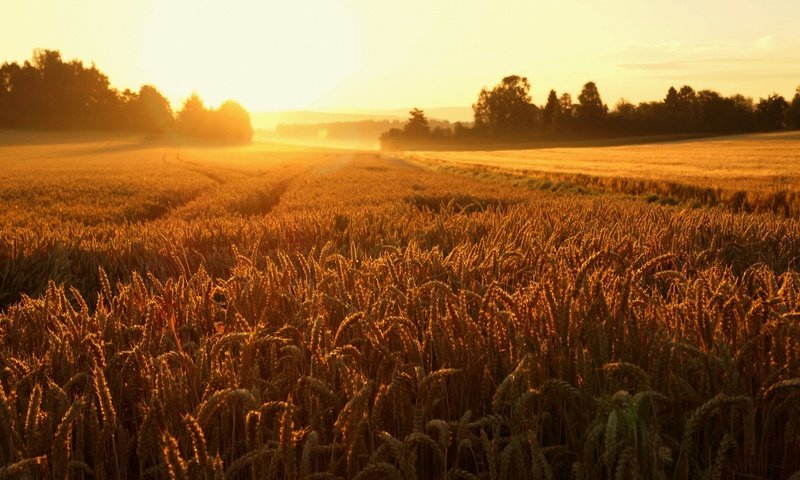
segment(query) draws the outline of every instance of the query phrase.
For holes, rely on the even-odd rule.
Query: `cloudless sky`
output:
[[[595,80],[605,101],[612,106],[622,96],[634,102],[661,99],[670,85],[717,89],[725,94],[740,93],[757,98],[776,92],[790,97],[800,82],[800,0],[402,0],[4,0],[0,13],[0,61],[25,61],[35,48],[59,49],[64,57],[96,64],[116,87],[137,89],[144,83],[153,84],[169,97],[176,108],[194,89],[212,106],[228,98],[236,99],[252,110],[307,109],[370,109],[472,105],[482,86],[493,86],[504,76],[516,73],[530,78],[534,102],[542,105],[550,88],[577,94],[585,81]]]

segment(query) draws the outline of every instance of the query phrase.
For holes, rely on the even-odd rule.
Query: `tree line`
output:
[[[696,91],[690,86],[670,87],[663,100],[634,104],[622,98],[612,110],[603,101],[595,82],[588,82],[583,87],[575,103],[570,93],[558,94],[554,89],[549,92],[545,106],[536,106],[531,99],[531,86],[527,78],[511,74],[491,89],[482,89],[473,107],[474,121],[470,124],[456,123],[452,129],[432,129],[423,110],[414,108],[405,126],[386,131],[379,137],[383,149],[404,149],[446,147],[466,145],[585,139],[650,135],[691,134],[722,134],[800,129],[800,86],[791,101],[778,94],[773,94],[756,102],[752,99],[739,94],[724,96],[713,90]]]
[[[0,68],[0,128],[47,130],[98,130],[136,132],[156,134],[173,133],[194,138],[238,142],[251,141],[253,131],[249,114],[239,103],[229,100],[216,109],[207,108],[196,93],[189,97],[178,112],[174,112],[168,100],[152,85],[143,85],[138,92],[129,90],[119,91],[111,86],[108,77],[93,65],[88,67],[78,60],[64,61],[58,50],[35,50],[31,60],[22,64],[5,62]]]

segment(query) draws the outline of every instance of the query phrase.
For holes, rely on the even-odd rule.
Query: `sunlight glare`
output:
[[[175,102],[180,102],[194,90],[211,106],[230,98],[237,100],[252,110],[269,110],[305,108],[338,84],[346,80],[356,70],[356,42],[352,19],[348,11],[337,1],[264,2],[237,0],[223,3],[206,1],[180,0],[172,2],[159,2],[153,5],[151,13],[144,25],[141,63],[148,78],[153,78],[165,94]]]

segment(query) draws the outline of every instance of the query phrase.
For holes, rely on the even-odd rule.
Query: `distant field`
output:
[[[209,216],[220,213],[220,208],[226,201],[234,203],[257,193],[265,187],[299,172],[299,164],[306,168],[322,164],[326,169],[338,155],[337,151],[264,143],[257,143],[244,147],[200,146],[163,139],[156,140],[138,136],[122,137],[113,135],[13,132],[0,132],[0,200],[7,211],[0,218],[0,225],[28,226],[32,224],[53,224],[75,222],[86,225],[152,220],[169,215],[188,217],[195,215]],[[211,198],[217,207],[211,209],[207,204]]]
[[[610,177],[628,177],[681,182],[734,189],[800,188],[800,132],[788,132],[727,137],[719,137],[650,144],[603,147],[556,148],[468,152],[419,152],[412,155],[424,159],[435,159],[457,164],[478,165],[537,173],[558,173],[581,174]]]
[[[629,194],[647,197],[651,201],[671,204],[680,203],[695,206],[722,206],[736,211],[755,212],[770,211],[792,217],[800,217],[800,132],[790,132],[711,138],[636,145],[489,151],[415,152],[404,155],[408,160],[441,171],[489,179],[501,178],[533,188],[584,192]]]
[[[800,461],[800,387],[800,223],[766,177],[795,179],[796,138],[773,136],[619,148],[444,155],[448,160],[409,160],[384,154],[255,143],[246,147],[198,146],[162,139],[76,134],[0,133],[0,478],[295,479],[656,479],[797,478]],[[703,161],[720,187],[685,186],[702,176]],[[528,164],[552,169],[547,178],[530,175]],[[661,202],[686,193],[676,208]],[[754,170],[759,161],[770,166],[768,176]],[[726,189],[749,187],[744,197]],[[676,175],[685,183],[656,180]],[[625,176],[638,168],[644,180]]]

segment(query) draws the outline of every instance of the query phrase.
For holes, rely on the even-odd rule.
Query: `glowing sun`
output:
[[[168,96],[184,98],[195,89],[211,106],[229,98],[236,99],[250,109],[261,110],[304,108],[351,75],[356,67],[356,40],[351,15],[339,2],[279,1],[264,2],[240,0],[221,2],[202,0],[177,0],[172,2],[158,2],[153,5],[149,17],[143,24],[143,44],[140,62],[146,75]]]

